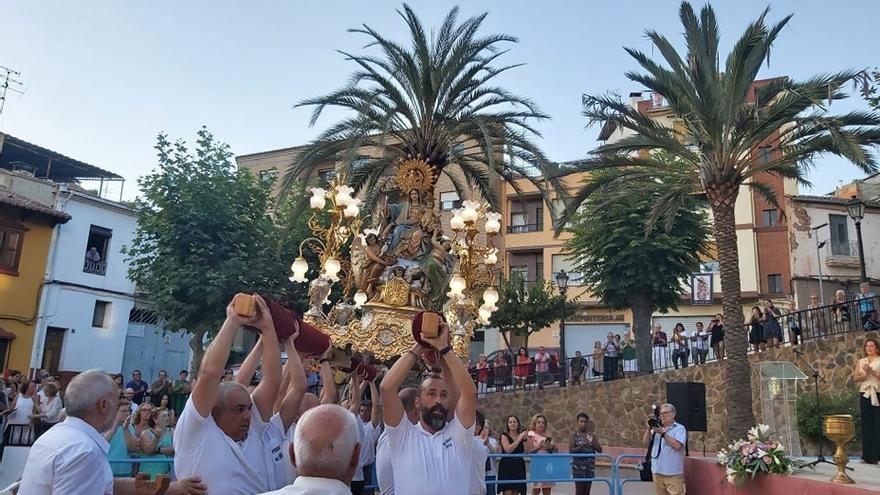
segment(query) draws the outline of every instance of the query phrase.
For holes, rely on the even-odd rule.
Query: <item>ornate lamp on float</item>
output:
[[[373,227],[361,231],[360,199],[353,197],[354,191],[340,176],[324,188],[313,188],[309,203],[314,212],[308,224],[314,236],[301,242],[300,255],[292,264],[290,281],[301,283],[310,282],[309,307],[303,319],[329,335],[334,346],[372,355],[382,361],[402,354],[412,346],[411,322],[414,315],[425,309],[442,310],[450,325],[455,353],[465,357],[477,322],[487,324],[498,300],[492,267],[498,262],[498,252],[491,239],[501,230],[501,214],[490,212],[487,204],[472,200],[466,200],[449,223],[454,235],[452,240],[443,235],[440,213],[433,207],[436,172],[426,161],[417,157],[400,160],[391,188],[386,186],[384,200],[372,213]],[[319,256],[320,275],[309,282],[307,275],[309,267],[301,252],[306,245]],[[342,283],[342,301],[325,313],[323,308],[334,283]],[[322,225],[317,217],[322,210],[327,213],[329,225]],[[474,303],[482,298],[484,304],[477,309]],[[347,246],[351,258],[344,257]],[[398,196],[397,203],[392,203],[393,196]]]

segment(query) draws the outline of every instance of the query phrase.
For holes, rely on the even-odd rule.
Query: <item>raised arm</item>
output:
[[[337,401],[337,389],[334,374],[327,357],[331,351],[329,348],[321,360],[320,367],[320,372],[322,387],[320,401],[321,404],[335,404]]]
[[[350,380],[349,391],[349,410],[356,415],[358,414],[366,384],[362,383],[361,378],[356,373],[352,373]]]
[[[378,388],[375,383],[375,380],[368,382],[371,394],[371,400],[372,404],[371,413],[371,423],[374,428],[378,427],[380,423],[381,410],[380,401],[380,394]]]
[[[259,319],[256,323],[262,334],[262,377],[260,383],[253,392],[252,397],[254,405],[263,421],[269,421],[273,412],[273,407],[281,381],[281,374],[280,351],[274,324],[268,308],[261,296],[254,295],[259,309],[258,313]]]
[[[448,365],[444,359],[439,359],[438,363],[441,369],[441,375],[447,386],[448,400],[448,420],[452,419],[456,413],[457,406],[461,395],[458,387]],[[469,381],[473,381],[468,370]]]
[[[398,396],[398,391],[405,380],[409,372],[417,361],[417,357],[421,348],[417,343],[411,350],[400,356],[384,377],[379,387],[381,395],[383,414],[383,420],[385,424],[393,428],[399,426],[404,414],[404,410],[402,402]]]
[[[262,343],[263,337],[260,336],[255,345],[241,365],[240,369],[235,381],[239,384],[245,387],[249,386],[259,365],[262,354]]]
[[[477,401],[477,392],[475,384],[471,378],[467,368],[454,353],[448,350],[441,357],[441,361],[445,362],[448,367],[452,380],[460,392],[460,397],[455,409],[457,417],[464,428],[469,428],[475,424]],[[449,329],[447,324],[441,323],[441,335],[436,339],[424,339],[437,350],[442,351],[449,346]],[[451,383],[447,383],[448,388]]]
[[[298,415],[301,403],[307,389],[307,383],[302,362],[294,344],[295,334],[285,341],[285,347],[287,352],[288,358],[285,368],[289,379],[289,386],[286,394],[282,402],[279,412],[285,432],[289,428]]]

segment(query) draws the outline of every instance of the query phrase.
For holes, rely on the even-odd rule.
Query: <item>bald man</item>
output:
[[[298,475],[293,484],[276,491],[268,492],[262,495],[351,495],[350,487],[351,481],[358,467],[361,447],[359,441],[358,420],[346,408],[333,404],[322,404],[307,411],[298,421],[293,444],[290,448],[290,455],[298,470]]]
[[[50,429],[36,441],[30,450],[18,492],[23,495],[87,495],[136,494],[134,478],[114,478],[106,456],[110,446],[101,433],[113,429],[118,409],[118,389],[107,373],[96,369],[86,371],[74,377],[67,388],[65,396],[67,419]],[[171,495],[187,494],[200,495],[205,493],[205,486],[196,479],[185,479],[171,484],[166,494]]]
[[[205,352],[198,378],[177,423],[174,438],[174,468],[177,477],[198,476],[207,484],[209,494],[250,495],[275,489],[279,486],[276,477],[277,465],[283,463],[284,430],[275,422],[270,422],[276,397],[281,383],[280,349],[271,315],[265,302],[260,296],[254,295],[258,307],[257,316],[245,319],[236,313],[231,302],[226,309],[226,319],[217,335]],[[221,382],[235,335],[243,326],[256,327],[261,334],[262,358],[262,379],[252,394],[237,382]]]

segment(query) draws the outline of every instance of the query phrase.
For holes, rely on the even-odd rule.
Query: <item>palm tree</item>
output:
[[[808,184],[805,173],[823,153],[845,157],[868,174],[878,169],[869,148],[880,141],[880,119],[876,114],[860,111],[830,116],[826,105],[849,96],[839,89],[859,73],[849,72],[816,76],[802,81],[780,78],[755,83],[761,64],[768,59],[773,42],[792,16],[788,16],[770,27],[765,21],[767,9],[745,31],[721,65],[718,51],[719,33],[714,10],[707,4],[698,15],[687,1],[679,9],[688,53],[680,55],[665,36],[651,30],[646,34],[663,59],[659,62],[632,48],[625,51],[639,63],[644,72],[627,72],[627,78],[665,97],[680,126],[667,127],[653,120],[614,95],[584,96],[584,113],[592,123],[608,122],[627,132],[621,140],[600,146],[574,171],[581,172],[609,168],[622,170],[612,181],[656,180],[668,185],[667,193],[657,200],[653,220],[676,210],[684,194],[703,193],[712,210],[714,237],[719,255],[725,323],[730,334],[728,346],[726,407],[728,436],[737,437],[753,424],[751,387],[742,307],[734,207],[741,186],[745,185],[778,207],[774,190],[757,179],[763,173]],[[576,191],[557,224],[559,231],[591,192],[610,184],[592,182]],[[774,151],[767,162],[758,163],[751,158],[755,149],[770,145]],[[689,165],[676,168],[654,154],[661,150]]]
[[[520,65],[493,66],[496,60],[508,51],[498,46],[518,41],[507,34],[479,35],[486,13],[458,23],[458,7],[451,9],[436,34],[427,35],[422,23],[407,4],[399,13],[409,29],[411,44],[408,48],[386,38],[368,26],[349,30],[369,37],[367,47],[378,49],[378,54],[357,55],[341,52],[359,67],[345,86],[324,96],[305,100],[297,105],[314,107],[311,122],[313,126],[327,106],[347,109],[351,114],[323,132],[298,155],[284,177],[283,190],[289,190],[296,180],[308,177],[320,163],[330,161],[337,162],[355,191],[365,190],[365,209],[372,208],[383,194],[397,192],[390,173],[401,158],[422,158],[433,168],[435,181],[442,173],[450,178],[461,198],[467,199],[475,189],[494,206],[499,206],[495,188],[499,178],[515,186],[516,179],[527,178],[542,192],[546,190],[543,176],[557,175],[533,140],[541,135],[532,124],[547,118],[532,101],[513,94],[495,84],[496,77]],[[367,157],[360,155],[364,149],[370,150]]]

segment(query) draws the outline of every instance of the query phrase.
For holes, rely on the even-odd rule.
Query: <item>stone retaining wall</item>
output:
[[[641,447],[641,438],[652,404],[665,403],[666,383],[692,381],[706,383],[708,432],[704,433],[696,432],[691,435],[691,448],[695,451],[703,451],[703,441],[708,452],[713,452],[725,446],[726,409],[723,404],[724,387],[735,385],[727,383],[723,363],[714,362],[703,365],[610,382],[590,382],[564,388],[548,388],[544,390],[512,391],[490,394],[480,401],[480,407],[491,423],[495,435],[506,425],[506,415],[515,414],[527,426],[533,414],[542,413],[547,417],[549,431],[557,443],[567,443],[578,413],[586,412],[596,424],[596,432],[603,444],[625,447]],[[856,359],[861,356],[866,333],[854,332],[809,341],[801,345],[802,357],[797,356],[791,347],[782,347],[751,356],[752,376],[753,408],[756,420],[761,419],[759,373],[757,363],[763,361],[791,361],[809,376],[804,360],[818,370],[824,379],[819,385],[821,393],[854,386],[849,377]],[[813,391],[812,378],[799,389],[799,394]],[[875,338],[878,332],[870,332]]]

